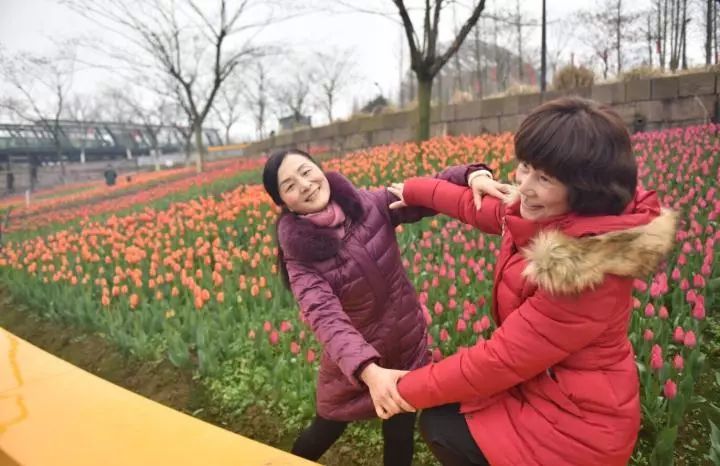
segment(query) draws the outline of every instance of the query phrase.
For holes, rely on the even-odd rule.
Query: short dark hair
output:
[[[270,196],[275,204],[282,207],[284,204],[280,195],[278,180],[278,171],[286,156],[293,154],[302,156],[308,159],[319,167],[320,166],[308,153],[298,149],[293,148],[287,149],[276,151],[269,157],[265,164],[263,172],[263,184],[266,191]]]
[[[521,124],[514,138],[515,152],[517,159],[547,173],[567,186],[569,206],[572,212],[582,215],[619,215],[634,197],[637,185],[637,167],[628,130],[620,116],[611,108],[593,101],[577,97],[562,97],[545,103],[534,109]]]

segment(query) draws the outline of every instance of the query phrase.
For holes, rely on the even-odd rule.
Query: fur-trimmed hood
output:
[[[605,273],[626,277],[643,278],[652,273],[671,250],[674,243],[677,218],[677,213],[663,209],[660,214],[648,223],[625,229],[621,229],[595,235],[574,237],[557,230],[546,230],[541,232],[531,240],[530,245],[521,250],[528,261],[523,275],[552,293],[571,294],[593,288],[603,282]]]
[[[286,257],[306,262],[312,262],[325,260],[335,255],[340,248],[342,239],[338,237],[332,229],[320,227],[299,215],[289,212],[285,212],[278,221],[278,242]],[[357,222],[363,219],[365,214],[359,192],[346,177],[337,172],[327,172],[326,177],[329,183],[331,192],[330,200],[337,202],[351,223]]]

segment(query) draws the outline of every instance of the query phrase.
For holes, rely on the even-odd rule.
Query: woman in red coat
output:
[[[348,422],[376,417],[388,418],[387,412],[413,408],[404,404],[397,391],[396,382],[401,370],[420,367],[428,362],[427,331],[420,304],[403,266],[394,228],[400,223],[416,221],[435,212],[420,208],[389,211],[388,204],[395,199],[385,189],[371,192],[357,189],[339,173],[323,171],[307,153],[297,150],[274,153],[266,163],[263,174],[264,188],[282,210],[277,222],[279,267],[298,302],[303,314],[323,348],[317,385],[316,402],[317,415],[310,426],[300,434],[291,452],[316,461],[343,432]],[[387,466],[409,466],[412,460],[415,413],[407,413],[383,421],[384,461]],[[450,167],[438,176],[465,185],[467,173],[486,168],[482,166]]]
[[[492,313],[498,328],[491,337],[436,363],[407,373],[397,385],[401,396],[416,409],[424,409],[419,425],[426,441],[443,465],[548,466],[607,466],[627,464],[632,452],[640,424],[639,384],[633,350],[627,336],[633,305],[633,279],[651,274],[672,247],[675,231],[675,215],[661,208],[657,195],[637,187],[637,170],[629,136],[621,118],[611,109],[580,98],[563,98],[540,105],[524,120],[515,136],[517,197],[504,201],[487,196],[476,209],[472,191],[485,191],[494,181],[482,176],[473,177],[470,189],[431,179],[410,179],[398,188],[404,204],[432,208],[490,233],[503,236],[494,276]]]

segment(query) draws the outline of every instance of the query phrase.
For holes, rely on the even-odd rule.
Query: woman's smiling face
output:
[[[516,173],[516,178],[521,196],[520,213],[522,218],[534,221],[538,221],[564,214],[569,211],[568,190],[564,184],[552,176],[521,161],[518,166]]]
[[[280,197],[289,210],[302,215],[321,211],[327,206],[330,198],[330,187],[324,172],[312,161],[299,154],[289,154],[283,160],[278,170],[278,182]]]

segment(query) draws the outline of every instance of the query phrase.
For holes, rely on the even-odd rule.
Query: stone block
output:
[[[678,79],[677,77],[663,77],[661,78],[655,78],[651,80],[651,98],[654,100],[676,98],[679,92]]]
[[[707,72],[705,73],[698,73],[679,76],[678,80],[679,96],[683,97],[687,96],[708,95],[716,94],[716,80],[719,75],[718,73]]]

